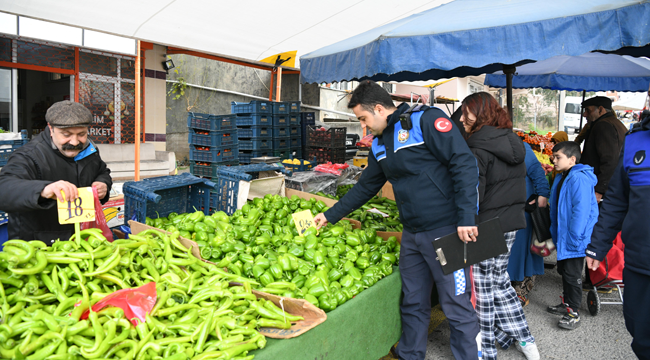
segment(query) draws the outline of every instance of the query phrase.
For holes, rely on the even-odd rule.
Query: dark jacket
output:
[[[463,226],[474,226],[476,219],[478,198],[477,194],[478,172],[476,161],[459,132],[442,110],[434,108],[414,113],[411,117],[413,128],[407,131],[401,127],[398,116],[408,110],[408,105],[402,104],[388,119],[388,125],[381,136],[374,139],[371,153],[368,157],[368,166],[363,172],[358,182],[341,200],[325,213],[325,217],[331,222],[336,222],[349,213],[362,206],[378,192],[387,180],[392,184],[401,220],[406,231],[416,233],[435,229],[450,225]]]
[[[479,171],[479,221],[482,222],[499,216],[503,232],[508,232],[526,227],[524,208],[526,200],[526,169],[525,160],[526,152],[522,140],[510,129],[501,129],[491,126],[483,126],[481,129],[469,136],[467,143],[477,160]]]
[[[581,158],[580,163],[588,165],[594,168],[594,173],[599,181],[595,187],[595,191],[602,194],[606,193],[610,179],[613,174],[617,164],[619,155],[627,130],[614,113],[607,113],[589,124],[589,130],[585,137],[585,142]]]
[[[626,269],[641,273],[650,276],[650,222],[648,218],[650,211],[650,158],[650,116],[643,120],[640,126],[636,127],[626,136],[624,145],[619,157],[618,164],[610,181],[608,190],[601,207],[599,217],[592,234],[590,243],[585,252],[587,256],[602,261],[607,254],[618,232],[622,231],[622,239],[625,245],[624,255]]]
[[[105,203],[108,199],[112,183],[110,171],[101,159],[99,154],[92,142],[75,159],[66,157],[57,150],[52,143],[49,127],[34,139],[14,152],[0,173],[0,210],[9,213],[8,234],[9,239],[40,240],[50,244],[53,239],[68,239],[74,231],[74,225],[59,225],[56,200],[42,198],[40,194],[45,187],[54,181],[65,180],[79,187],[87,187],[96,181],[106,183],[109,191],[101,202]]]

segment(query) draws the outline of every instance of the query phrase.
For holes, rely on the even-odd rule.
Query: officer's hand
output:
[[[41,197],[51,199],[57,199],[62,202],[74,200],[78,197],[78,192],[77,187],[73,184],[63,180],[58,181],[48,185],[43,189],[41,193]],[[63,191],[64,194],[60,193]]]
[[[107,184],[106,184],[102,182],[93,182],[92,185],[93,188],[94,186],[97,190],[98,196],[99,199],[103,199],[106,195],[107,191],[108,191]]]
[[[328,222],[328,221],[324,215],[323,213],[318,213],[314,218],[314,222],[316,226],[317,229],[319,229],[323,226],[325,226]]]
[[[600,264],[600,261],[594,259],[589,257],[586,257],[587,265],[588,269],[595,271],[597,270]]]
[[[477,226],[460,226],[457,228],[457,232],[460,239],[465,242],[476,242],[476,238],[478,235],[478,230]]]

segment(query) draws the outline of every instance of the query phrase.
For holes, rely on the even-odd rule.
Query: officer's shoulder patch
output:
[[[452,122],[448,119],[443,117],[439,117],[439,118],[435,120],[434,125],[436,129],[440,132],[444,132],[442,133],[449,132],[452,128]]]

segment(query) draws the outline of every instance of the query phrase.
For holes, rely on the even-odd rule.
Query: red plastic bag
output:
[[[619,232],[613,243],[612,247],[607,254],[605,259],[601,262],[599,267],[594,271],[590,270],[589,274],[592,284],[599,286],[613,280],[622,280],[623,276],[622,274],[624,267],[624,245],[621,236],[621,232]]]
[[[350,166],[347,164],[333,164],[330,162],[325,163],[327,164],[321,164],[317,166],[313,169],[315,171],[333,174],[339,176],[341,175],[341,169],[346,169]]]
[[[97,312],[105,307],[110,306],[119,307],[124,310],[125,317],[135,326],[140,322],[145,322],[146,315],[151,312],[156,303],[157,299],[156,282],[151,282],[137,288],[124,289],[117,291],[107,296],[98,302],[92,307],[93,311]],[[80,319],[87,319],[90,311],[86,310],[82,315]]]
[[[114,241],[112,232],[108,226],[104,215],[100,200],[99,201],[97,190],[95,187],[92,187],[93,191],[94,198],[95,220],[88,222],[84,222],[80,224],[81,230],[93,228],[101,229],[104,237],[110,242]]]

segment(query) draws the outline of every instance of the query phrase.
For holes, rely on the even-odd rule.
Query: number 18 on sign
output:
[[[301,237],[307,229],[311,227],[315,227],[312,213],[308,210],[307,210],[292,214],[296,228]]]
[[[83,188],[78,188],[78,197],[73,200],[61,201],[57,200],[57,206],[60,224],[68,224],[93,221],[95,220],[94,195],[91,187],[85,187]]]

